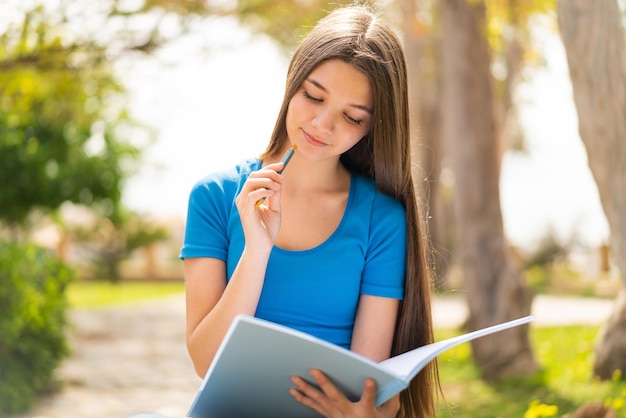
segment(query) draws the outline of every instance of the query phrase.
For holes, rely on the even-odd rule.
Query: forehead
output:
[[[372,87],[369,79],[366,75],[351,64],[339,59],[333,59],[324,61],[316,66],[307,77],[306,80],[317,84],[330,95],[348,102],[372,108],[374,101]]]

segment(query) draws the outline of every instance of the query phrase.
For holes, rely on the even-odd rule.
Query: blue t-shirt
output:
[[[377,191],[374,181],[352,173],[348,200],[344,214],[337,228],[326,241],[316,247],[301,251],[293,251],[274,247],[270,255],[263,287],[255,316],[303,331],[349,349],[360,294],[402,299],[404,294],[406,251],[406,219],[403,205],[391,197]],[[197,182],[190,194],[184,241],[180,258],[210,257],[225,261],[229,280],[244,249],[244,236],[235,200],[250,173],[261,168],[260,159],[250,159],[230,170],[212,174]]]

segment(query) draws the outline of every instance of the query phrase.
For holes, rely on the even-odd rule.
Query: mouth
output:
[[[303,134],[306,141],[310,144],[316,147],[320,147],[327,146],[328,144],[307,133],[307,132],[303,130]]]

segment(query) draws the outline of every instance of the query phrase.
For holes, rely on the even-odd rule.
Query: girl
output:
[[[252,315],[298,329],[347,348],[377,362],[433,341],[428,269],[412,177],[406,65],[399,38],[365,6],[351,6],[335,10],[317,24],[295,52],[289,66],[284,99],[269,145],[262,156],[245,161],[230,170],[213,174],[199,181],[191,192],[183,247],[187,308],[187,346],[197,373],[203,377],[235,315]],[[435,362],[416,377],[410,388],[378,408],[374,405],[375,383],[368,378],[359,402],[349,402],[318,369],[310,372],[320,389],[307,384],[304,379],[294,376],[293,399],[328,417],[427,417],[435,415],[434,392],[438,385]],[[279,159],[293,145],[297,149],[287,168]]]

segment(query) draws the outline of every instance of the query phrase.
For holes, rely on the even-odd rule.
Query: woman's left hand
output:
[[[310,372],[320,389],[315,388],[307,383],[301,378],[296,376],[292,377],[292,381],[298,389],[291,389],[290,394],[300,403],[316,411],[323,416],[329,418],[392,418],[396,416],[400,408],[399,395],[395,396],[377,408],[375,404],[376,394],[376,382],[370,378],[366,379],[362,395],[359,401],[351,402],[320,370],[314,369]]]

